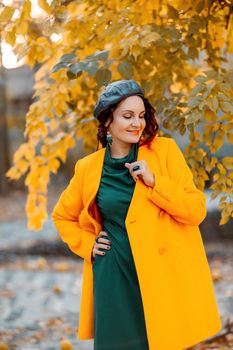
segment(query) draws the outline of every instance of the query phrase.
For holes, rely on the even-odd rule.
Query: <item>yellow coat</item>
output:
[[[204,193],[196,188],[191,171],[187,164],[181,151],[174,139],[156,136],[151,144],[151,150],[145,145],[139,147],[138,154],[138,160],[145,160],[155,176],[155,184],[154,188],[146,186],[141,179],[137,180],[125,222],[137,273],[142,297],[148,341],[150,350],[180,350],[198,343],[218,333],[222,327],[221,320],[217,306],[212,279],[200,231],[198,226],[206,216],[206,199]],[[93,278],[91,254],[96,237],[102,229],[101,215],[95,201],[101,178],[104,157],[106,148],[103,147],[77,161],[74,175],[68,186],[62,194],[52,213],[54,223],[63,241],[67,243],[70,249],[79,256],[84,259],[82,292],[81,297],[79,323],[77,337],[81,340],[93,338]]]

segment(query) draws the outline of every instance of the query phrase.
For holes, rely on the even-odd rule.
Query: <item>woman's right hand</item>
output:
[[[109,250],[110,248],[111,250],[111,241],[103,237],[107,237],[108,236],[106,232],[104,231],[100,231],[99,235],[95,239],[99,241],[97,243],[96,241],[93,247],[92,254],[92,259],[93,261],[96,256],[96,254],[101,255],[105,255],[105,252],[97,249],[102,248]]]

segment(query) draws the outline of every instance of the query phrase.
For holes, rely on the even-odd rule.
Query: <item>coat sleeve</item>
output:
[[[155,179],[155,183],[154,187],[148,187],[147,198],[170,214],[176,220],[182,223],[190,225],[198,225],[203,221],[206,216],[206,198],[204,193],[198,189],[196,187],[193,181],[193,175],[188,165],[187,164],[183,154],[174,139],[169,139],[167,162],[169,176],[166,176],[154,173]]]
[[[82,186],[82,182],[80,168],[80,159],[76,162],[74,175],[66,188],[62,193],[58,201],[53,210],[52,215],[52,219],[62,240],[69,246],[70,250],[84,259],[91,263],[92,261],[92,249],[94,245],[96,235],[92,232],[88,231],[81,228],[79,222],[79,216],[83,208],[83,204],[81,192]]]

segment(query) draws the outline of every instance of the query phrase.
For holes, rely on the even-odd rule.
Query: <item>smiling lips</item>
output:
[[[135,130],[131,131],[127,131],[136,135],[140,134],[139,133],[139,130]]]

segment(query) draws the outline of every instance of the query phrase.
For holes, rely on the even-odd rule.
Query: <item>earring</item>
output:
[[[108,130],[107,131],[106,139],[108,144],[112,145],[113,140],[112,142],[112,136]]]

